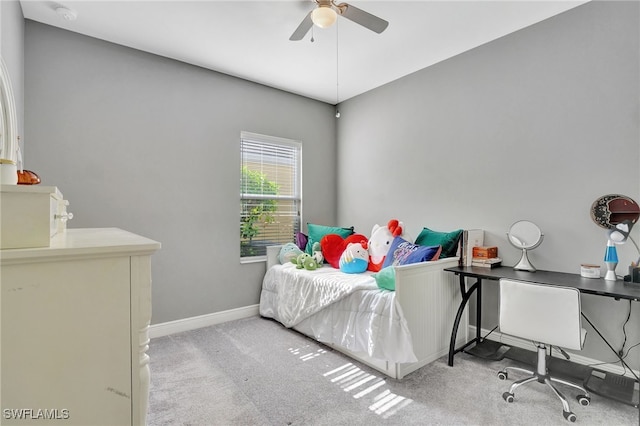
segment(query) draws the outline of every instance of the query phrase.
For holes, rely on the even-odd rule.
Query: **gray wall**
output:
[[[637,2],[596,2],[585,5],[411,75],[343,103],[338,130],[338,221],[368,232],[375,223],[384,223],[393,217],[404,221],[414,238],[423,226],[445,231],[461,228],[483,228],[487,245],[497,245],[506,265],[517,263],[519,252],[507,243],[505,233],[511,223],[524,218],[536,222],[546,234],[543,244],[529,255],[537,268],[578,273],[581,263],[602,264],[607,234],[590,220],[590,205],[600,195],[619,192],[640,201],[639,61],[639,7]],[[588,316],[603,329],[616,348],[623,342],[622,328],[630,303],[586,295],[582,304]],[[484,328],[491,328],[497,324],[497,286],[485,285]],[[592,331],[583,355],[606,360],[614,359]],[[628,330],[628,344],[640,342],[640,304],[634,303]],[[631,243],[619,248],[620,261],[619,274],[639,255]],[[638,369],[640,355],[637,347],[629,358]],[[632,231],[636,241],[640,240],[640,225]]]
[[[119,227],[160,241],[163,247],[153,258],[153,324],[257,304],[265,263],[239,264],[239,190],[240,168],[239,136],[242,130],[303,141],[303,167],[304,221],[335,223],[336,202],[335,154],[336,150],[334,108],[326,104],[186,64],[76,34],[27,20],[25,41],[26,129],[25,165],[40,174],[44,184],[59,186],[75,216],[69,227]]]
[[[263,264],[239,265],[236,223],[237,219],[238,135],[243,130],[299,139],[304,143],[304,221],[353,225],[366,235],[374,224],[398,217],[415,237],[423,225],[444,231],[460,227],[486,229],[486,243],[498,245],[506,264],[514,264],[519,253],[507,244],[503,233],[513,221],[525,218],[537,222],[545,232],[545,242],[530,257],[539,268],[577,272],[581,262],[601,263],[606,237],[590,220],[589,207],[598,196],[616,191],[640,200],[638,7],[636,3],[591,3],[342,103],[336,144],[333,107],[187,65],[27,21],[25,58],[26,164],[41,174],[45,184],[59,185],[77,216],[71,226],[117,226],[160,240],[164,246],[154,259],[154,324],[257,303]],[[621,343],[628,303],[584,296],[584,309],[617,347]],[[495,325],[497,301],[495,287],[486,286],[485,327]],[[588,338],[585,356],[612,359],[595,337]],[[633,306],[627,342],[640,342],[638,305]],[[637,255],[632,245],[620,247],[621,269]],[[638,368],[637,348],[630,362]],[[639,240],[640,226],[632,234]]]

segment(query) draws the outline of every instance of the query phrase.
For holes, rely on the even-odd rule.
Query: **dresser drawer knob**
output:
[[[57,214],[53,217],[56,219],[60,219],[63,222],[73,219],[74,216],[73,213],[69,212],[65,212],[61,214]]]

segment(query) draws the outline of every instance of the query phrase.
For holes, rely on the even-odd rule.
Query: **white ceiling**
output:
[[[390,22],[389,27],[381,34],[376,34],[340,16],[336,25],[326,29],[314,28],[314,42],[310,41],[311,32],[301,41],[288,41],[290,36],[308,12],[316,6],[313,0],[220,1],[216,0],[177,1],[155,0],[132,1],[66,0],[56,1],[22,0],[21,5],[25,18],[210,69],[332,104],[342,101],[587,2],[583,0],[554,1],[550,0],[470,1],[453,0],[441,1],[350,1],[353,5]],[[75,21],[65,21],[55,10],[60,4],[78,13]]]

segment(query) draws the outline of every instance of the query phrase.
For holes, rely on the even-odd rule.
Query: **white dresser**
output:
[[[161,247],[158,242],[115,228],[71,229],[52,238],[50,247],[0,250],[1,322],[0,360],[1,364],[0,382],[1,424],[112,425],[145,425],[148,402],[149,382],[148,331],[151,315],[151,255]]]

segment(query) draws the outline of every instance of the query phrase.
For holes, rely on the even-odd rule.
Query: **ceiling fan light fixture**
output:
[[[321,28],[325,28],[329,27],[334,24],[337,18],[337,14],[335,10],[331,6],[327,6],[321,5],[321,6],[313,10],[311,14],[311,18],[313,23],[317,26]]]

